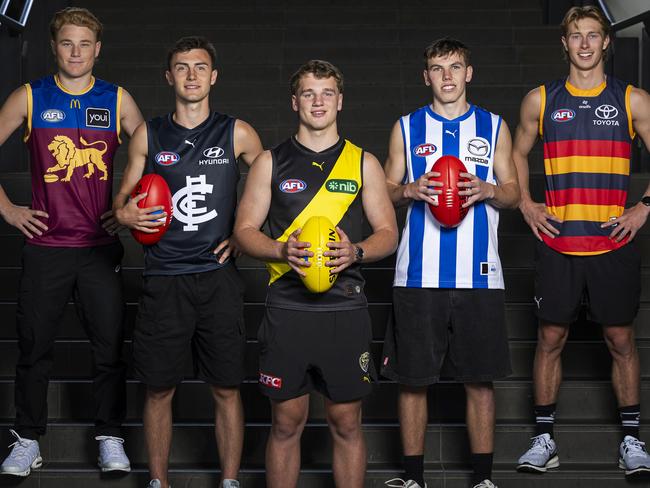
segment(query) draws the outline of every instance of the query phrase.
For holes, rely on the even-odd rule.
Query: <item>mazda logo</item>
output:
[[[208,158],[217,158],[221,157],[224,153],[223,149],[217,146],[215,146],[204,150],[203,155]]]
[[[611,105],[603,104],[605,105],[601,105],[595,109],[595,114],[599,119],[609,120],[617,117],[618,113],[618,109]]]
[[[469,141],[467,147],[468,151],[474,156],[485,157],[489,152],[490,148],[490,144],[486,139],[482,138],[474,138]]]

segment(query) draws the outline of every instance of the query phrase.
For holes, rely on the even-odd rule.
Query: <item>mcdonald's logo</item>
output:
[[[74,108],[79,109],[81,108],[79,99],[71,99],[70,103],[70,107],[71,109]]]

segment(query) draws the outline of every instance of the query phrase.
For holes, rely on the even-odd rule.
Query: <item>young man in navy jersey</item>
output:
[[[17,322],[19,357],[16,368],[15,392],[16,418],[13,434],[17,439],[11,452],[0,467],[2,474],[25,476],[42,464],[38,439],[47,432],[47,389],[53,363],[53,347],[66,304],[73,299],[90,341],[94,371],[93,389],[96,438],[99,442],[99,467],[104,471],[130,471],[130,463],[124,452],[121,427],[126,411],[125,364],[122,359],[124,306],[120,268],[123,249],[116,235],[118,227],[111,211],[113,158],[124,132],[130,137],[143,118],[132,97],[120,87],[95,78],[92,73],[101,48],[102,23],[87,9],[70,7],[56,13],[50,24],[51,46],[57,66],[57,73],[24,85],[13,92],[0,110],[0,145],[22,124],[26,124],[25,141],[29,149],[32,180],[32,208],[14,205],[0,187],[0,213],[6,222],[20,230],[27,238],[23,251]]]
[[[497,232],[500,208],[512,208],[518,203],[519,195],[516,173],[511,157],[510,132],[501,117],[467,102],[466,87],[473,74],[469,49],[458,40],[445,38],[432,43],[424,52],[424,82],[432,90],[432,103],[398,120],[393,127],[385,169],[389,194],[395,206],[408,205],[408,212],[398,251],[393,293],[393,314],[386,334],[382,374],[400,384],[398,407],[404,453],[405,479],[390,480],[387,485],[402,488],[424,488],[423,458],[427,420],[427,386],[437,382],[442,374],[464,383],[467,399],[466,421],[470,444],[474,488],[494,488],[491,480],[495,409],[492,381],[511,373],[504,314],[504,281],[498,253]],[[431,171],[432,165],[443,155],[457,156],[469,171],[461,174],[471,181],[459,183],[460,194],[468,197],[468,213],[457,228],[445,228],[436,221],[427,204],[437,205],[438,184],[429,182],[430,177],[440,175]],[[441,372],[443,361],[450,367]]]
[[[121,187],[114,204],[116,218],[123,225],[145,232],[155,232],[161,214],[149,215],[162,207],[138,208],[137,204],[146,194],[127,200],[143,173],[157,173],[167,181],[173,197],[173,221],[159,243],[145,247],[144,291],[140,301],[133,341],[134,375],[147,386],[143,417],[151,478],[149,488],[169,488],[168,463],[172,432],[172,399],[177,386],[183,379],[185,365],[192,357],[196,376],[211,385],[215,406],[215,431],[222,475],[221,488],[236,488],[244,435],[243,414],[239,386],[244,377],[245,328],[243,321],[243,282],[235,266],[230,238],[237,201],[238,158],[250,165],[263,148],[255,129],[245,122],[210,110],[208,95],[217,78],[215,49],[205,38],[187,37],[179,40],[168,54],[167,82],[175,89],[176,111],[149,121],[138,128],[129,147],[129,160]]]
[[[539,323],[538,340],[533,369],[536,430],[530,448],[519,458],[517,470],[541,472],[560,466],[554,435],[555,407],[562,377],[561,354],[569,334],[569,325],[577,319],[583,299],[588,300],[588,318],[602,325],[603,334],[612,358],[612,379],[624,436],[619,447],[619,467],[629,474],[650,470],[650,458],[639,438],[640,401],[640,365],[632,324],[638,310],[640,297],[640,254],[633,239],[650,214],[650,185],[641,201],[626,210],[632,142],[636,134],[650,147],[650,97],[648,93],[605,74],[605,60],[611,43],[609,21],[596,6],[570,8],[561,23],[563,45],[569,66],[569,76],[536,88],[523,99],[513,152],[522,191],[521,211],[537,240],[536,259],[535,302]],[[529,191],[528,155],[539,137],[544,145],[545,204],[534,202]]]
[[[311,60],[296,70],[290,81],[292,109],[298,114],[299,125],[296,135],[259,156],[251,168],[235,225],[235,239],[245,253],[266,262],[271,276],[267,294],[265,315],[258,336],[261,345],[259,388],[271,400],[272,424],[266,451],[266,479],[268,488],[296,488],[300,467],[300,440],[308,415],[310,393],[315,390],[324,394],[326,415],[333,441],[333,469],[335,486],[342,488],[363,488],[367,454],[361,424],[361,399],[371,392],[376,375],[370,351],[372,333],[360,264],[381,259],[394,251],[397,240],[395,216],[383,182],[383,174],[376,158],[338,135],[337,117],[343,103],[343,76],[338,68],[323,60]],[[338,276],[331,289],[322,293],[309,292],[300,279],[312,253],[306,249],[310,244],[299,239],[301,228],[309,216],[326,216],[336,226],[341,242],[329,243],[324,255],[332,258],[325,264]],[[362,235],[364,213],[372,231],[366,239]],[[259,231],[266,220],[271,236]]]

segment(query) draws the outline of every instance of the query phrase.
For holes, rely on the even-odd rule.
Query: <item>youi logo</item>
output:
[[[575,117],[575,113],[572,109],[562,108],[552,112],[551,119],[556,122],[567,122],[571,120]]]
[[[163,151],[156,154],[155,159],[156,163],[163,166],[170,166],[175,164],[180,160],[180,156],[177,153],[169,151]]]

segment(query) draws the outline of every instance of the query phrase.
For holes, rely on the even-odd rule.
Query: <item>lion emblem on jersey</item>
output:
[[[79,141],[86,147],[81,148],[77,148],[75,144],[69,137],[62,135],[57,135],[47,147],[58,164],[48,168],[43,178],[48,184],[59,180],[59,176],[53,173],[61,171],[66,171],[65,175],[60,181],[69,182],[76,168],[81,168],[86,167],[86,171],[83,178],[89,178],[94,174],[96,169],[103,173],[99,178],[101,180],[108,180],[107,166],[103,159],[108,147],[106,141],[96,141],[88,144],[82,136]],[[103,149],[92,147],[103,143]]]

